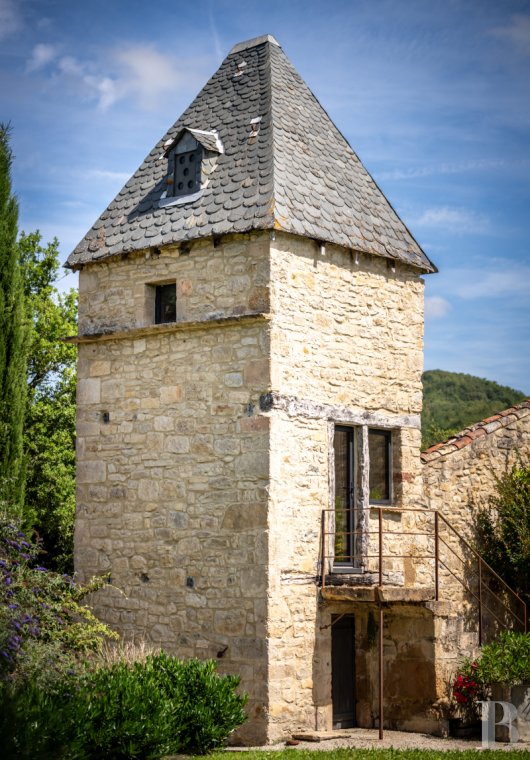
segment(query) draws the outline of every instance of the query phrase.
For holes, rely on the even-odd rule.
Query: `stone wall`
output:
[[[416,506],[421,496],[420,464],[419,459],[423,314],[423,283],[414,270],[398,265],[394,273],[385,260],[361,256],[357,262],[348,250],[326,245],[325,255],[316,242],[277,233],[271,249],[271,386],[276,395],[271,410],[269,537],[269,612],[268,629],[270,666],[269,705],[270,721],[269,740],[275,740],[297,729],[332,729],[330,623],[330,608],[321,601],[316,584],[321,568],[320,538],[322,510],[332,508],[333,432],[335,423],[349,424],[366,431],[368,425],[393,430],[394,458],[394,506]],[[359,502],[367,507],[367,472]]]
[[[250,722],[239,732],[239,740],[252,743],[276,740],[298,729],[331,728],[331,677],[328,626],[331,608],[319,598],[322,510],[333,507],[333,432],[336,422],[358,428],[363,472],[358,496],[369,522],[375,515],[368,507],[368,465],[363,445],[369,426],[393,430],[393,506],[416,507],[422,495],[419,458],[423,319],[423,284],[416,271],[399,263],[394,269],[382,258],[352,255],[349,251],[277,232],[274,242],[266,232],[199,242],[188,251],[165,249],[89,265],[80,272],[80,328],[78,402],[78,494],[75,563],[82,576],[110,571],[113,583],[95,597],[95,611],[128,637],[144,638],[182,656],[216,657],[224,672],[238,672],[249,695]],[[177,323],[153,326],[153,285],[176,281]],[[420,582],[415,568],[396,561],[389,570],[405,585]]]
[[[432,447],[422,454],[424,491],[424,502],[427,507],[438,510],[449,519],[454,526],[466,536],[473,537],[473,517],[477,509],[486,504],[495,489],[495,478],[503,475],[520,458],[528,463],[530,456],[530,401],[525,401],[467,429],[457,436]]]
[[[246,236],[215,247],[199,243],[187,257],[170,250],[151,258],[136,256],[92,266],[80,272],[80,334],[90,334],[79,346],[76,566],[82,578],[109,571],[113,584],[95,595],[95,612],[128,638],[145,639],[181,656],[217,657],[221,671],[241,674],[243,688],[251,694],[248,709],[252,719],[240,734],[249,743],[266,739],[267,677],[267,584],[268,562],[267,521],[269,453],[269,419],[257,415],[260,396],[270,388],[269,330],[266,318],[238,316],[261,310],[267,296],[268,236]],[[146,283],[176,280],[179,306],[177,324],[146,326]],[[98,339],[89,336],[113,328],[117,333]]]
[[[265,232],[244,235],[225,236],[216,248],[211,241],[197,241],[192,248],[167,247],[156,253],[151,250],[122,257],[116,257],[83,267],[79,279],[79,333],[83,334],[130,329],[151,325],[154,320],[154,284],[177,282],[177,321],[193,321],[240,315],[251,312],[269,312],[269,286],[268,236]]]
[[[479,638],[478,585],[478,558],[465,542],[475,546],[475,524],[478,510],[485,506],[495,492],[496,478],[501,476],[520,460],[528,464],[530,456],[530,402],[526,401],[465,429],[453,438],[435,445],[422,454],[425,507],[438,511],[446,520],[440,520],[440,556],[449,569],[440,567],[440,600],[448,604],[446,620],[456,616],[462,628],[461,635],[445,653],[441,652],[438,661],[441,677],[448,678],[462,656],[471,656],[478,645]],[[483,640],[487,640],[497,633],[501,620],[510,625],[517,624],[513,615],[506,615],[505,603],[520,620],[524,615],[521,604],[510,595],[501,601],[487,589],[494,576],[482,563],[483,594],[482,631]],[[493,581],[493,589],[499,591],[498,583]]]

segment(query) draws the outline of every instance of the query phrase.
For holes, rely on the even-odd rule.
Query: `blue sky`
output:
[[[472,373],[530,392],[530,0],[326,0],[245,0],[244,4],[226,0],[104,0],[0,0],[0,120],[12,122],[15,161],[12,181],[20,203],[20,227],[26,231],[40,229],[46,241],[57,235],[65,258],[170,125],[174,122],[236,42],[266,33],[273,34],[440,271],[426,278],[425,367]],[[62,284],[76,283],[72,274]]]

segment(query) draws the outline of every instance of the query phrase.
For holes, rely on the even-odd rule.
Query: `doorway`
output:
[[[355,695],[355,626],[354,615],[344,615],[332,621],[332,637],[331,643],[333,728],[349,728],[355,726],[355,706],[356,702]]]
[[[361,564],[360,542],[361,537],[359,512],[356,508],[356,490],[357,485],[355,448],[356,436],[356,429],[351,427],[336,426],[334,436],[335,491],[334,498],[335,523],[334,564],[334,569],[359,568]]]

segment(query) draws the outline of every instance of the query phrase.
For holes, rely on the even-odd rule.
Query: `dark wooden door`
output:
[[[353,616],[344,616],[332,624],[332,688],[333,728],[347,728],[355,725],[355,632]]]

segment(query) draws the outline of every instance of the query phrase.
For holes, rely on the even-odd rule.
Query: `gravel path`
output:
[[[291,749],[330,750],[340,748],[378,748],[446,750],[460,750],[481,749],[480,739],[474,740],[462,740],[450,738],[442,738],[424,734],[388,730],[384,730],[384,739],[379,741],[377,729],[345,729],[335,731],[328,734],[322,733],[318,734],[319,741],[307,741],[301,740]],[[513,744],[496,743],[494,748],[507,751],[514,750],[524,751],[530,755],[530,742],[526,741]],[[229,751],[263,750],[272,751],[286,749],[286,742],[277,744],[258,747],[228,747]]]

